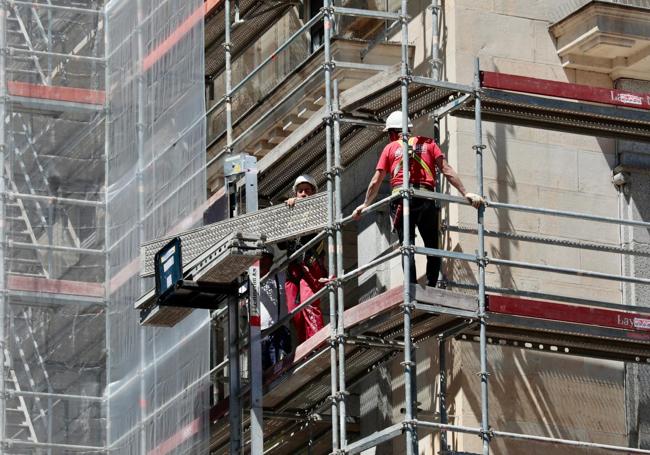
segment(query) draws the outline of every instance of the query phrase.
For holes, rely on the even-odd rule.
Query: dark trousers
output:
[[[284,326],[282,326],[262,340],[262,367],[265,371],[290,353],[292,348],[291,335],[288,329]]]
[[[416,225],[425,247],[438,249],[439,210],[435,205],[434,201],[414,198],[410,202],[410,238],[412,243],[414,243]],[[402,200],[394,200],[390,206],[390,214],[394,229],[396,230],[401,244],[404,238],[403,231],[402,206]],[[435,287],[441,266],[441,257],[427,256],[426,276],[427,280],[427,286]],[[415,258],[412,254],[410,262],[410,283],[417,283],[417,278],[415,264]]]

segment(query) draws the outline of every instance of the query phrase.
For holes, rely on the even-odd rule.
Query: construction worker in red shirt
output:
[[[327,275],[324,259],[325,252],[323,240],[306,251],[301,258],[291,262],[288,266],[285,284],[285,292],[287,308],[291,311],[322,288]],[[320,304],[320,300],[316,300],[292,318],[297,335],[298,343],[302,343],[324,327],[324,323]],[[304,198],[315,194],[318,189],[315,179],[309,175],[301,175],[295,181],[293,188],[296,197],[289,198],[286,203],[289,207],[293,207],[298,199]],[[311,240],[315,234],[311,234],[290,242],[282,242],[277,246],[287,250],[287,254],[290,255]]]
[[[411,136],[408,141],[409,145],[409,182],[414,189],[434,191],[435,185],[435,168],[437,167],[452,185],[476,208],[485,203],[482,197],[474,193],[467,192],[455,169],[450,165],[433,139],[422,136]],[[367,190],[364,202],[353,211],[353,218],[359,220],[363,210],[375,200],[381,184],[386,174],[390,173],[390,182],[394,192],[399,191],[403,183],[402,160],[403,149],[402,128],[402,111],[395,111],[388,116],[384,130],[388,133],[390,142],[382,151],[373,176]],[[410,238],[415,239],[415,227],[417,226],[425,247],[438,249],[439,211],[433,200],[414,198],[410,205]],[[390,212],[393,229],[397,231],[400,242],[403,242],[402,199],[391,201]],[[426,278],[428,286],[435,287],[442,262],[439,257],[427,256]],[[414,256],[411,254],[410,271],[411,283],[417,283]],[[409,131],[412,127],[411,121],[407,119]]]

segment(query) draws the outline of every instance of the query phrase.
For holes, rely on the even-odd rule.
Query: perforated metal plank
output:
[[[577,324],[571,324],[554,321],[541,320],[496,314],[489,314],[488,335],[493,343],[568,355],[601,358],[620,361],[646,363],[650,361],[650,339],[629,339],[629,331]],[[472,341],[478,334],[477,330],[466,331],[467,340]]]
[[[484,88],[482,100],[482,120],[520,125],[604,137],[614,136],[618,138],[646,142],[650,141],[650,112],[642,110],[549,98],[533,95],[508,92]],[[454,112],[453,115],[468,118],[474,118],[473,102]]]
[[[299,200],[292,209],[284,205],[279,205],[185,232],[179,235],[182,243],[182,263],[187,264],[232,232],[254,233],[265,236],[268,243],[272,243],[317,231],[324,228],[327,217],[327,196],[324,192],[311,197]],[[157,252],[174,237],[167,237],[146,243],[141,246],[142,276],[150,276],[154,274],[154,257]]]

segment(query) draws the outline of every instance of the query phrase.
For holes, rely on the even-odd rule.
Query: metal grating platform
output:
[[[317,231],[324,228],[327,217],[327,193],[321,193],[314,196],[297,201],[295,207],[290,208],[282,204],[192,230],[179,234],[183,247],[183,263],[188,264],[226,236],[234,232],[254,233],[265,237],[267,243],[273,243]],[[150,276],[154,274],[154,254],[175,236],[172,236],[145,243],[141,246],[142,276]]]
[[[640,314],[641,308],[618,305],[578,305],[490,295],[488,309],[488,337],[491,344],[552,352],[558,354],[600,357],[614,360],[646,363],[650,361],[650,312]],[[269,454],[285,452],[296,438],[295,433],[300,427],[299,417],[314,412],[327,412],[330,391],[328,342],[329,330],[329,325],[295,349],[294,355],[265,372],[264,410],[280,415],[293,415],[297,418],[292,422],[273,417],[265,417],[265,440],[276,444]],[[477,336],[476,318],[477,302],[475,296],[418,286],[414,288],[417,304],[413,316],[413,338],[417,342],[438,334],[456,335],[457,340],[474,341]],[[346,334],[350,337],[370,336],[388,343],[400,343],[403,328],[402,287],[397,287],[345,311]],[[347,384],[351,385],[365,376],[377,365],[401,352],[398,346],[375,347],[347,344],[346,369]],[[212,412],[213,436],[211,442],[213,453],[226,453],[229,435],[227,403],[219,403]]]

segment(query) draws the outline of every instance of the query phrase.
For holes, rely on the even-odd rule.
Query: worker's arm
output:
[[[355,220],[360,219],[363,210],[369,206],[375,199],[379,191],[382,182],[386,174],[386,171],[377,169],[370,182],[367,190],[365,199],[363,204],[360,205],[353,211],[352,215]]]
[[[462,196],[466,198],[471,205],[476,208],[485,203],[484,199],[478,194],[467,192],[460,178],[455,170],[448,162],[444,156],[439,156],[436,160],[436,165],[449,182],[460,192]]]

